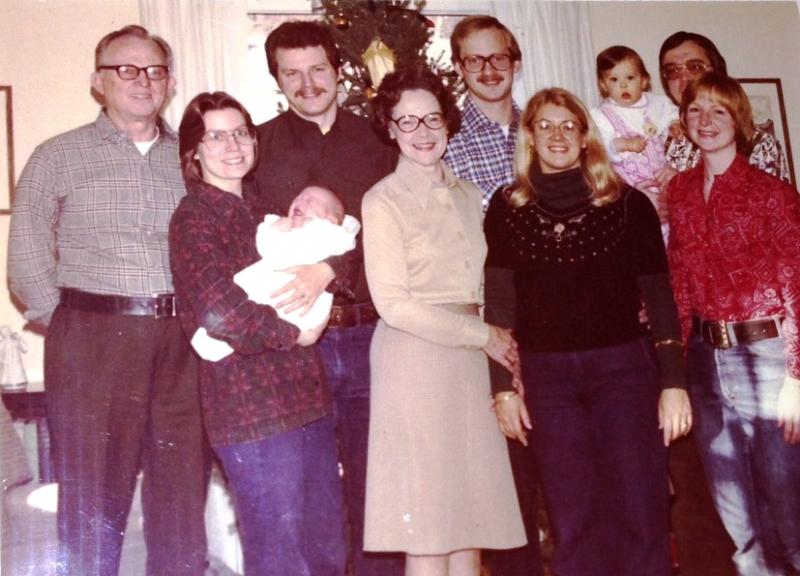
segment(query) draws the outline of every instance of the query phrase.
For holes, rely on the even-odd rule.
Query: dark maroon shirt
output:
[[[190,339],[198,327],[203,326],[211,337],[224,340],[234,349],[234,353],[218,362],[201,361],[200,381],[205,421],[211,445],[225,445],[255,441],[305,424],[323,417],[330,410],[330,395],[315,347],[295,346],[300,331],[294,326],[280,319],[272,308],[249,301],[246,293],[232,281],[234,274],[259,259],[255,242],[257,226],[262,219],[251,204],[237,196],[204,183],[188,183],[187,196],[182,199],[170,222],[169,241],[171,266],[178,305],[178,315]]]
[[[245,196],[261,208],[285,215],[293,199],[308,185],[315,184],[329,188],[338,194],[344,205],[346,213],[361,221],[361,204],[364,194],[376,183],[394,170],[397,160],[397,148],[382,142],[368,120],[340,108],[329,132],[323,134],[316,123],[303,119],[290,109],[258,127],[259,143],[259,161],[249,180]],[[341,256],[325,259],[337,276],[328,290],[333,291],[336,305],[370,302],[370,298],[363,265],[362,235],[358,234],[356,248]]]

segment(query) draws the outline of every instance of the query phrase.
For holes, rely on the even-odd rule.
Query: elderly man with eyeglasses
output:
[[[169,219],[185,191],[179,164],[177,137],[159,115],[175,83],[170,71],[171,51],[165,41],[139,26],[127,26],[105,36],[97,45],[91,87],[105,105],[95,121],[44,142],[34,151],[20,177],[11,219],[8,271],[10,287],[25,307],[26,319],[47,327],[45,346],[45,389],[59,491],[57,521],[62,554],[50,573],[86,576],[116,574],[138,472],[143,471],[142,498],[148,574],[196,576],[205,570],[206,548],[204,517],[206,466],[195,358],[178,322],[168,255],[167,235]]]

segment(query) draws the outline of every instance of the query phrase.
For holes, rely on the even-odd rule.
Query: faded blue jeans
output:
[[[740,576],[769,576],[790,574],[789,565],[800,571],[800,445],[789,446],[783,439],[783,430],[777,427],[776,414],[777,399],[785,376],[785,342],[783,338],[774,338],[724,350],[713,348],[696,336],[691,340],[688,358],[689,390],[694,412],[694,435],[717,510],[737,549],[733,558]]]
[[[318,346],[334,401],[334,410],[340,457],[344,471],[345,496],[350,527],[350,557],[354,576],[401,576],[404,572],[404,554],[365,553],[363,549],[365,493],[367,450],[370,410],[370,375],[369,354],[371,341],[375,328],[374,324],[343,328],[328,328],[319,342]]]
[[[215,451],[220,458],[231,489],[240,529],[246,576],[341,576],[345,570],[346,550],[344,536],[344,519],[341,480],[339,476],[333,420],[330,416],[300,427],[254,442],[215,447]]]

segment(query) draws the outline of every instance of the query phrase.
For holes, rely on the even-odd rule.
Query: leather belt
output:
[[[112,295],[104,295],[86,292],[68,288],[62,288],[60,292],[60,304],[66,308],[96,313],[117,315],[146,316],[157,318],[170,318],[176,316],[175,294],[163,294],[152,297],[131,297]]]
[[[379,318],[379,314],[372,303],[357,304],[344,306],[336,305],[332,306],[328,327],[338,328],[339,327],[353,327],[361,325],[375,324]]]
[[[767,339],[781,337],[781,319],[776,317],[741,321],[710,321],[692,317],[692,332],[700,336],[706,343],[716,348],[725,349],[742,344],[748,344]]]

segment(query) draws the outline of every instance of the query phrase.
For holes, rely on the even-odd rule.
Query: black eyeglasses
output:
[[[695,77],[712,68],[713,67],[709,64],[700,60],[690,60],[683,64],[668,64],[664,66],[662,73],[663,77],[668,80],[674,80],[679,78],[683,70],[686,70],[691,77]]]
[[[169,74],[169,68],[165,65],[152,65],[140,68],[134,65],[126,64],[121,65],[102,65],[97,67],[97,70],[115,70],[120,79],[127,80],[133,80],[137,79],[143,70],[147,78],[152,81],[158,81],[166,79]]]
[[[466,57],[461,60],[461,64],[466,71],[473,73],[481,72],[484,68],[487,62],[497,71],[505,71],[509,69],[513,60],[509,54],[501,53],[496,53],[487,57],[476,55],[471,55]]]
[[[446,120],[444,114],[440,112],[434,112],[426,115],[422,118],[412,115],[406,115],[396,119],[391,119],[398,127],[402,132],[409,133],[414,132],[419,126],[421,122],[428,128],[432,130],[437,130],[442,128],[445,124]]]

